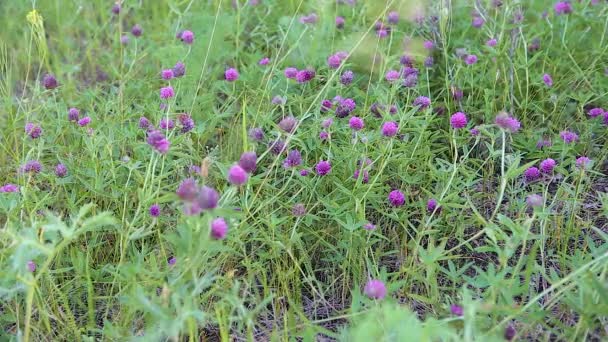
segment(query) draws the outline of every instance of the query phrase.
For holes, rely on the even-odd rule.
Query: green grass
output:
[[[134,340],[159,341],[303,340],[394,341],[503,340],[506,327],[513,326],[518,340],[607,340],[608,294],[608,180],[607,125],[587,113],[591,107],[608,107],[607,45],[608,9],[605,3],[572,2],[572,14],[556,16],[551,1],[505,1],[498,10],[485,1],[422,2],[401,0],[361,1],[355,6],[337,5],[334,1],[264,0],[257,6],[231,7],[231,1],[123,1],[121,14],[113,15],[108,0],[0,1],[3,28],[0,32],[0,184],[17,183],[21,192],[0,194],[0,340],[49,341]],[[197,124],[187,135],[171,130],[169,153],[160,155],[147,144],[145,131],[137,127],[142,115],[155,124],[187,111]],[[190,175],[222,195],[217,209],[194,216],[185,215],[175,189]],[[354,135],[345,120],[320,111],[322,99],[352,98],[366,127]],[[246,150],[258,153],[258,168],[243,187],[229,185],[226,172]],[[397,69],[405,48],[419,70],[417,86],[409,88],[384,80],[387,70]],[[277,137],[302,153],[303,165],[289,170],[268,148]],[[531,183],[524,181],[523,171],[548,157],[558,162],[553,174]],[[402,18],[385,39],[377,39],[374,23],[396,9]],[[316,79],[304,85],[284,78],[284,68],[316,68]],[[513,134],[493,124],[499,111],[507,111],[521,121],[522,129]],[[390,293],[382,300],[369,299],[362,290],[369,279],[382,279]],[[230,223],[226,240],[211,240],[208,225],[217,216]],[[181,60],[186,66],[186,76],[163,82],[159,74]],[[71,106],[93,119],[87,129],[67,120]],[[343,50],[351,54],[338,70],[327,68],[327,56]],[[176,91],[165,112],[160,109],[159,89],[170,83]],[[469,121],[467,129],[450,128],[450,114],[465,111]],[[353,177],[358,162],[370,158],[369,183]],[[290,114],[299,121],[295,134],[283,133],[277,123]],[[382,123],[391,120],[399,123],[399,134],[391,139],[380,134]],[[424,40],[434,41],[434,67],[424,68]],[[38,175],[18,172],[25,161],[37,159],[44,167]],[[394,188],[405,193],[405,206],[392,208],[386,198]],[[369,109],[373,103],[399,107],[394,116],[384,111],[379,119]],[[39,83],[47,72],[55,74],[61,87],[48,91]],[[406,18],[415,6],[424,7],[427,19],[421,25]],[[27,121],[41,125],[44,134],[33,140],[23,131]],[[195,32],[195,44],[185,45],[174,37],[184,28]],[[331,160],[332,172],[323,178],[314,174],[319,160]],[[334,117],[328,141],[318,139],[323,119]],[[418,96],[429,96],[433,107],[421,111],[411,105]],[[565,145],[558,134],[566,129],[578,133],[579,141]],[[226,68],[237,67],[241,78],[232,84],[223,79]],[[542,194],[543,205],[534,209],[525,204],[528,194]],[[481,12],[486,22],[479,30],[471,26],[471,11]],[[468,67],[457,54],[463,48],[480,59]],[[315,25],[300,24],[299,16],[315,12],[320,18]],[[339,80],[343,70],[354,70],[354,83],[344,86]],[[264,128],[263,143],[247,137],[251,127]],[[584,171],[574,165],[578,156],[589,156],[593,164]],[[65,163],[69,174],[62,179],[53,173],[56,163]],[[153,219],[147,211],[152,204],[161,205],[161,216]],[[141,24],[144,34],[137,39],[129,33],[133,24]],[[427,212],[427,200],[437,199],[442,210]],[[452,303],[464,307],[462,318],[449,313]],[[345,29],[335,30],[335,15],[345,16]],[[307,214],[294,217],[292,207],[302,203]],[[464,91],[460,102],[451,96],[453,86]],[[272,105],[272,97],[285,96],[286,105]],[[542,83],[543,73],[553,76],[552,88]],[[188,173],[192,165],[201,166],[205,175]],[[25,18],[34,8],[44,21]],[[536,148],[541,139],[551,139],[551,147]],[[499,40],[495,48],[484,45],[490,37]],[[272,59],[268,66],[257,65],[265,55]],[[378,227],[370,232],[362,227],[370,221]],[[34,272],[27,271],[28,260],[37,264]],[[128,44],[119,43],[123,33],[130,37]],[[473,126],[481,132],[476,137],[468,132]],[[538,38],[540,50],[528,48]],[[512,22],[522,12],[523,22]]]

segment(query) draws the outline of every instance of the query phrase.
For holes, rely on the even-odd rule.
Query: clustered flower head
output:
[[[228,171],[228,175],[227,178],[229,182],[230,183],[234,185],[238,186],[242,185],[246,183],[248,179],[248,175],[246,171],[238,164],[234,164]]]
[[[253,152],[244,152],[241,156],[239,160],[239,164],[242,169],[251,174],[252,173],[256,170],[257,166],[257,157],[256,152],[252,151]]]
[[[181,77],[185,75],[185,64],[181,62],[178,61],[172,69],[173,73],[173,76],[177,78]]]
[[[556,165],[556,161],[555,160],[551,158],[548,158],[540,162],[540,170],[544,173],[548,173],[546,174],[552,173]]]
[[[553,85],[553,81],[551,76],[548,74],[544,74],[542,78],[543,80],[543,81],[547,87],[551,87]]]
[[[342,29],[344,27],[345,23],[345,18],[341,16],[337,16],[335,19],[335,24],[337,29]]]
[[[66,176],[68,171],[66,166],[64,164],[60,163],[58,164],[57,164],[55,168],[55,172],[56,176],[62,178]]]
[[[453,315],[458,316],[463,316],[464,312],[463,307],[459,305],[455,304],[452,304],[450,307],[450,311]]]
[[[193,32],[188,30],[185,30],[180,33],[178,33],[179,39],[186,44],[191,45],[194,41],[194,34]]]
[[[357,131],[358,131],[364,128],[364,120],[356,116],[354,116],[349,119],[349,126],[352,130]]]
[[[536,180],[540,178],[541,174],[539,169],[537,167],[531,166],[533,167],[530,167],[524,171],[524,177],[528,183]]]
[[[344,85],[348,85],[352,83],[354,78],[354,75],[353,71],[349,70],[346,70],[341,74],[340,79],[340,83]]]
[[[239,79],[239,74],[237,70],[233,68],[230,68],[225,71],[225,80],[229,82],[233,82]]]
[[[76,108],[70,108],[68,111],[68,119],[69,121],[73,121],[75,122],[79,120],[79,115],[80,113],[78,109]]]
[[[467,65],[472,65],[478,62],[478,57],[476,55],[472,54],[468,55],[467,55],[464,60]]]
[[[544,201],[542,196],[537,194],[532,194],[527,196],[526,201],[527,205],[534,208],[535,207],[540,207],[542,206]]]
[[[288,133],[293,133],[298,123],[297,118],[296,120],[294,116],[289,116],[284,118],[279,122],[278,126],[284,131]]]
[[[389,121],[384,123],[381,130],[382,134],[383,135],[387,137],[392,137],[396,135],[398,131],[398,124],[393,121]]]
[[[343,118],[351,114],[351,112],[355,110],[356,106],[356,102],[353,99],[349,98],[344,99],[340,98],[336,107],[335,114],[338,118]]]
[[[316,173],[320,176],[324,176],[330,173],[331,171],[331,165],[329,161],[322,160],[318,162],[315,168],[316,168]]]
[[[314,78],[316,74],[314,70],[309,68],[303,70],[299,70],[296,75],[295,78],[298,83],[306,83],[310,81]]]
[[[181,131],[182,133],[186,133],[191,131],[195,126],[194,120],[192,118],[189,114],[186,113],[182,113],[178,115],[178,120],[182,128]]]
[[[58,83],[54,75],[52,74],[46,74],[43,78],[42,83],[45,88],[46,89],[50,90],[54,89],[58,87]]]
[[[405,196],[401,191],[397,190],[394,190],[389,193],[388,198],[390,204],[394,207],[398,207],[402,206],[405,202]]]
[[[423,96],[419,96],[414,100],[413,105],[419,107],[419,109],[424,109],[428,108],[431,104],[431,102],[430,98]]]
[[[296,203],[292,208],[292,212],[293,216],[298,217],[304,216],[306,213],[306,208],[304,204],[302,203]]]
[[[160,90],[160,98],[163,99],[168,99],[173,97],[174,95],[174,91],[172,87],[170,86],[166,86],[168,87],[162,87]]]
[[[380,280],[376,279],[372,279],[367,282],[364,288],[364,291],[365,295],[372,299],[380,300],[384,298],[387,294],[387,290],[385,284]]]
[[[21,167],[22,172],[32,173],[35,174],[39,173],[42,169],[42,167],[41,163],[37,160],[29,160]]]
[[[497,125],[501,128],[512,133],[516,132],[520,129],[521,125],[520,123],[517,119],[505,112],[499,112],[496,117],[495,120],[496,125]]]
[[[166,154],[170,146],[170,142],[166,138],[164,134],[157,130],[153,130],[148,132],[147,143],[151,146],[158,152],[162,154]]]
[[[599,108],[595,107],[597,108],[593,108],[588,111],[588,115],[593,118],[603,115],[604,115],[605,112],[603,108]]]
[[[138,37],[140,37],[142,35],[143,31],[142,27],[138,24],[134,24],[136,25],[132,26],[131,32],[133,36]]]
[[[455,112],[450,118],[450,123],[453,129],[460,129],[465,127],[466,126],[468,122],[467,118],[465,114],[461,112]]]
[[[310,14],[306,15],[300,17],[299,21],[303,24],[314,24],[318,21],[318,17],[315,12]]]
[[[301,153],[296,149],[294,149],[289,151],[285,160],[282,165],[286,168],[292,168],[301,165],[302,161]]]
[[[150,216],[155,217],[159,217],[160,215],[160,206],[157,204],[153,204],[149,209]]]
[[[578,168],[583,169],[587,169],[591,164],[591,159],[585,156],[581,156],[577,158],[575,163]]]
[[[25,130],[26,134],[28,134],[31,139],[35,139],[39,138],[42,134],[42,128],[38,125],[28,122],[25,126]]]
[[[219,195],[216,190],[210,187],[206,186],[199,187],[195,179],[193,178],[187,178],[181,182],[176,192],[178,196],[184,203],[183,212],[187,215],[197,215],[204,211],[207,211],[216,208],[219,200]]]
[[[216,240],[222,240],[226,238],[228,230],[228,225],[224,219],[220,217],[215,219],[211,222],[210,233],[211,233],[211,237]]]
[[[19,186],[18,186],[14,184],[9,183],[2,186],[0,186],[0,193],[15,193],[19,192]]]
[[[558,15],[568,14],[572,13],[572,7],[569,1],[558,1],[554,6],[554,10],[557,16]]]
[[[433,198],[432,198],[427,201],[427,211],[430,213],[432,213],[436,211],[438,214],[441,210],[441,207],[438,207],[438,202]]]
[[[353,176],[353,179],[358,180],[360,176],[362,176],[361,179],[362,179],[362,183],[367,184],[369,181],[369,174],[368,170],[363,170],[362,174],[360,170],[361,169],[355,169]]]
[[[569,131],[563,131],[561,132],[560,133],[560,137],[566,144],[570,144],[574,142],[578,141],[579,138],[577,134],[573,132]]]
[[[172,119],[166,118],[162,118],[159,124],[159,126],[160,128],[166,130],[171,130],[175,127],[175,123]]]

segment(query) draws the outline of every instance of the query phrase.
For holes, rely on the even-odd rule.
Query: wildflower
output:
[[[480,133],[479,129],[475,128],[473,128],[469,131],[472,136],[476,136],[480,134]]]
[[[67,174],[67,169],[65,165],[61,163],[58,163],[55,168],[55,172],[56,176],[62,178],[66,176]]]
[[[333,69],[337,69],[341,65],[342,61],[337,55],[332,55],[328,57],[327,62],[328,66]]]
[[[129,42],[129,37],[126,35],[122,35],[120,38],[120,43],[124,45],[128,44]]]
[[[285,151],[286,147],[285,141],[278,139],[271,143],[270,148],[271,152],[276,155],[280,155],[281,154]]]
[[[538,149],[542,149],[544,147],[548,147],[552,146],[552,145],[551,141],[547,139],[542,139],[542,138],[537,142],[536,147]]]
[[[455,129],[459,129],[464,128],[467,124],[467,118],[465,114],[461,112],[456,112],[451,116],[450,121],[451,126]]]
[[[356,103],[353,99],[349,98],[345,98],[347,99],[342,99],[340,100],[335,112],[336,116],[340,118],[343,118],[349,115],[356,107]]]
[[[593,118],[597,117],[604,114],[604,109],[602,108],[592,108],[592,109],[588,111],[588,115]]]
[[[216,240],[221,240],[225,239],[228,230],[228,226],[226,222],[223,218],[215,218],[211,223],[211,237]]]
[[[180,37],[181,41],[189,45],[193,43],[194,39],[194,34],[193,32],[188,30],[185,30],[181,32]]]
[[[258,127],[253,127],[248,130],[248,136],[254,141],[262,141],[264,137],[264,133],[262,129]]]
[[[437,211],[438,214],[441,210],[441,207],[438,207],[438,205],[437,201],[433,198],[432,198],[427,201],[427,211],[430,213]]]
[[[160,207],[158,204],[154,204],[149,208],[149,212],[150,216],[155,217],[161,216],[160,215]]]
[[[229,169],[227,178],[229,182],[233,185],[238,185],[236,186],[242,185],[246,183],[248,178],[247,172],[240,166],[240,165],[236,164]]]
[[[143,30],[140,25],[136,24],[132,27],[131,31],[132,35],[136,37],[140,37],[142,35],[143,31]]]
[[[387,290],[385,284],[380,280],[374,279],[368,281],[364,288],[364,291],[365,295],[372,299],[376,299],[379,300],[383,299],[386,295],[387,294]]]
[[[367,222],[367,223],[363,225],[363,227],[364,229],[369,231],[374,230],[376,229],[376,225],[370,222]]]
[[[229,82],[233,82],[239,79],[239,74],[237,70],[233,68],[230,68],[225,71],[225,80]]]
[[[530,167],[524,171],[524,177],[528,183],[538,179],[541,176],[540,171],[537,167],[531,166],[533,167]]]
[[[118,15],[120,13],[121,7],[120,3],[115,3],[112,8],[111,11],[113,14]]]
[[[265,66],[269,64],[270,60],[268,57],[265,57],[261,59],[258,63],[260,65]]]
[[[150,128],[150,124],[149,120],[145,117],[140,117],[139,122],[139,128],[143,129],[147,129]]]
[[[344,85],[348,85],[352,83],[354,76],[354,75],[353,71],[349,70],[345,70],[340,77],[340,82]]]
[[[87,116],[78,120],[78,125],[82,127],[84,127],[88,125],[91,121],[91,118]]]
[[[376,117],[380,118],[385,110],[385,106],[382,104],[375,102],[370,106],[370,112]]]
[[[285,105],[286,103],[286,97],[283,97],[279,95],[277,95],[272,98],[271,103],[275,105]]]
[[[201,167],[197,165],[190,165],[188,169],[188,173],[191,175],[201,174]]]
[[[412,74],[405,76],[405,77],[402,84],[403,84],[404,87],[411,88],[415,87],[417,84],[418,78],[417,74]]]
[[[389,113],[392,115],[396,114],[398,110],[397,106],[395,105],[391,105],[389,109]]]
[[[45,88],[46,89],[50,90],[54,89],[58,87],[58,83],[54,75],[50,74],[46,74],[43,78],[42,83]]]
[[[398,131],[398,124],[393,121],[389,121],[384,123],[381,130],[383,135],[387,137],[391,137],[396,135]]]
[[[197,206],[202,210],[208,210],[216,208],[219,200],[219,195],[216,190],[212,188],[207,186],[200,187],[200,189],[196,198]]]
[[[299,20],[301,24],[314,24],[317,22],[318,18],[318,16],[314,13],[312,13],[308,15],[301,16]]]
[[[367,184],[369,181],[369,173],[367,170],[363,170],[362,179],[362,183]],[[358,180],[361,173],[359,168],[354,171],[353,178],[353,179]]]
[[[192,118],[189,114],[185,113],[182,113],[178,115],[178,120],[180,124],[182,127],[181,131],[182,133],[186,133],[192,130],[195,126],[194,120]]]
[[[496,117],[495,120],[496,125],[503,129],[512,132],[510,133],[514,133],[516,132],[520,129],[521,125],[519,121],[505,112],[499,112]]]
[[[306,83],[310,81],[314,78],[316,74],[314,70],[310,69],[306,69],[298,71],[295,78],[298,83]]]
[[[32,123],[27,123],[25,127],[25,133],[29,135],[31,139],[35,139],[40,137],[42,133],[42,130],[40,126],[39,125],[35,125]]]
[[[427,108],[431,105],[431,101],[430,98],[424,96],[420,96],[416,98],[413,103],[413,106],[417,106],[420,108],[418,109],[423,109]]]
[[[528,46],[528,51],[530,52],[534,52],[540,49],[540,39],[538,38],[534,38]]]
[[[349,121],[349,125],[352,130],[357,131],[361,130],[364,126],[364,121],[360,118],[356,116],[352,116]]]
[[[465,56],[465,62],[467,65],[471,65],[476,63],[478,60],[477,56],[473,54],[472,54]]]
[[[298,73],[298,71],[297,69],[292,67],[289,67],[285,69],[284,74],[286,78],[291,79],[295,79]]]
[[[385,38],[388,34],[388,30],[384,28],[381,29],[377,31],[377,36],[380,38]]]
[[[331,165],[329,161],[327,161],[321,160],[316,166],[316,173],[320,176],[324,176],[330,173],[331,171]]]
[[[289,116],[284,118],[279,122],[278,126],[283,130],[288,133],[293,133],[298,123],[297,118],[296,120],[293,116]]]
[[[195,199],[198,193],[198,187],[195,178],[187,178],[180,183],[176,192],[179,198],[185,201],[191,201]]]
[[[17,185],[9,183],[6,184],[0,187],[0,193],[15,193],[19,192],[19,188]]]
[[[412,56],[408,55],[404,55],[400,57],[400,64],[401,64],[408,67],[412,67],[413,65],[414,60]]]
[[[177,260],[175,256],[173,256],[169,258],[167,262],[169,266],[174,266],[176,264]]]
[[[553,83],[552,77],[548,74],[544,74],[542,78],[543,80],[543,81],[547,87],[552,87]]]
[[[424,62],[424,66],[428,68],[429,68],[433,67],[434,63],[434,60],[432,56],[429,56],[425,58]]]
[[[154,130],[149,132],[148,133],[147,143],[151,146],[157,151],[162,154],[166,154],[169,149],[170,145],[170,143],[160,131]]]
[[[393,82],[399,79],[400,75],[400,74],[398,71],[394,70],[388,70],[385,76],[386,81]]]
[[[458,316],[463,316],[464,312],[463,307],[459,305],[455,304],[452,304],[450,307],[450,311],[453,315]]]
[[[330,118],[323,120],[323,121],[321,125],[323,128],[328,129],[333,123],[333,119],[331,118]]]
[[[181,77],[185,75],[185,67],[184,63],[180,62],[177,62],[173,68],[172,70],[173,72],[173,76],[177,78]]]
[[[576,166],[581,169],[587,169],[591,164],[591,159],[585,156],[581,156],[576,159]]]
[[[402,206],[405,202],[405,197],[403,193],[398,190],[394,190],[389,193],[388,198],[390,204],[394,207],[398,207]]]
[[[174,128],[175,127],[175,123],[172,119],[164,118],[160,120],[159,126],[160,128],[166,130],[170,130]]]
[[[345,24],[345,20],[344,17],[340,16],[337,16],[335,19],[335,24],[337,29],[341,29],[343,28]]]
[[[240,167],[248,173],[252,173],[256,170],[257,166],[257,157],[256,153],[254,151],[250,152],[244,152],[241,156],[239,160],[239,163]]]
[[[398,24],[399,20],[399,16],[398,12],[394,11],[392,11],[388,13],[387,18],[387,22],[390,24],[394,25]]]
[[[420,71],[416,68],[407,66],[402,68],[402,72],[404,76],[416,75],[417,76],[419,72]]]
[[[174,78],[174,73],[172,69],[165,69],[161,71],[161,76],[163,80],[169,80],[173,78]]]
[[[68,120],[71,121],[78,121],[79,117],[79,110],[75,108],[70,108],[68,112]]]
[[[475,28],[481,28],[484,24],[485,23],[484,19],[478,16],[474,16],[472,20],[472,26]]]
[[[29,160],[31,161],[27,161],[22,167],[22,171],[25,172],[35,173],[36,174],[40,172],[42,168],[42,166],[40,162],[36,160]]]
[[[32,273],[36,271],[36,265],[33,261],[29,260],[31,261],[27,261],[26,265],[29,272],[33,272]]]
[[[551,173],[556,165],[556,164],[555,160],[548,158],[540,162],[540,170],[544,173]]]
[[[302,161],[302,158],[300,153],[299,150],[295,149],[289,151],[283,165],[286,168],[290,168],[295,167],[300,165]]]
[[[305,215],[306,213],[306,209],[303,203],[298,203],[294,205],[292,209],[292,214],[296,217],[300,217]]]
[[[559,1],[561,2],[557,2],[554,6],[554,10],[557,16],[558,15],[568,14],[572,13],[572,8],[571,4],[567,1]]]
[[[324,99],[321,103],[321,112],[326,112],[330,109],[331,109],[333,105],[331,101],[326,99]]]
[[[174,91],[172,87],[170,86],[166,86],[168,87],[162,87],[160,90],[160,98],[163,99],[168,99],[173,97],[174,95]]]
[[[497,39],[493,38],[490,39],[486,41],[486,45],[489,47],[495,47],[497,44]]]
[[[434,48],[434,43],[431,41],[428,40],[423,42],[423,47],[428,50],[433,50]]]
[[[538,207],[542,206],[544,201],[542,196],[537,194],[532,194],[527,196],[526,201],[527,205],[534,208],[534,207]]]
[[[512,324],[508,324],[506,328],[505,329],[504,337],[507,341],[511,341],[516,336],[517,332],[515,328],[514,328]]]
[[[569,144],[578,141],[579,138],[577,134],[573,132],[569,131],[564,131],[560,132],[560,138],[567,144]]]

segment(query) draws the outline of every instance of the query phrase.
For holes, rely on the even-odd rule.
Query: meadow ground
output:
[[[534,340],[539,341],[599,341],[608,339],[608,110],[608,2],[596,0],[549,1],[263,0],[123,0],[120,4],[105,0],[0,1],[0,147],[0,340],[21,341],[269,341],[460,341]]]

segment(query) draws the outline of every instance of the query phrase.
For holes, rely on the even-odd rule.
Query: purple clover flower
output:
[[[364,291],[365,295],[372,299],[381,300],[386,296],[387,292],[386,286],[385,285],[381,280],[373,279],[367,282],[364,288]]]

